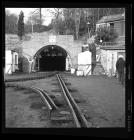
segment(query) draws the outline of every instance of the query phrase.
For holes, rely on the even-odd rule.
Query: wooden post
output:
[[[39,8],[40,18],[40,33],[41,31],[42,19],[41,8]]]

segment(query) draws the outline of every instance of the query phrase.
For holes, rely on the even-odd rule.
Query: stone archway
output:
[[[32,70],[41,71],[52,71],[56,70],[61,71],[69,70],[72,65],[71,60],[70,54],[63,48],[57,45],[49,45],[45,46],[38,50],[35,54],[33,58],[34,59],[32,67]]]

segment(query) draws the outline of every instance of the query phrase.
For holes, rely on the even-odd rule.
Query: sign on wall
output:
[[[49,42],[52,43],[56,42],[56,36],[52,35],[54,36],[49,36]]]

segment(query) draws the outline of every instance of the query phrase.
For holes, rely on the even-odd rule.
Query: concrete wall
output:
[[[81,41],[75,41],[72,35],[55,35],[52,33],[46,32],[42,32],[44,33],[36,33],[25,35],[29,38],[27,39],[23,38],[22,42],[21,40],[20,42],[19,39],[17,35],[10,34],[6,34],[6,48],[10,48],[11,49],[16,50],[16,51],[19,55],[19,57],[23,57],[23,72],[29,72],[28,68],[29,66],[29,59],[32,59],[39,50],[44,47],[48,45],[56,45],[61,47],[66,50],[68,54],[73,68],[77,68],[78,64],[78,55],[81,51],[81,46],[82,48],[83,42]],[[52,38],[56,38],[54,39],[52,41]]]
[[[52,34],[42,33],[38,34],[40,33],[36,33],[32,35],[31,34],[31,39],[28,41],[24,41],[22,42],[23,54],[27,59],[32,58],[33,58],[38,51],[42,48],[49,45],[56,45],[61,47],[66,50],[71,59],[72,67],[77,68],[78,58],[78,53],[82,52],[81,51],[81,48],[83,44],[83,42],[79,41],[74,41],[74,39],[72,35],[58,35],[56,36]],[[24,68],[25,71],[28,68]]]
[[[15,72],[18,68],[18,53],[14,52],[10,50],[6,50],[5,53],[5,73],[8,74],[12,74],[12,72]]]
[[[39,33],[41,34],[36,34],[32,35],[30,40],[28,41],[23,41],[22,45],[23,49],[23,52],[29,54],[30,56],[34,56],[38,50],[45,46],[50,45],[57,45],[64,48],[68,53],[72,52],[70,50],[71,47],[72,49],[73,43],[73,36],[69,35],[62,35],[56,36],[56,41],[52,42],[50,40],[49,35],[47,35],[44,33]]]
[[[114,75],[116,72],[116,64],[118,57],[118,53],[125,53],[125,50],[101,50],[101,63],[105,71],[108,75]]]
[[[107,71],[107,51],[105,50],[101,50],[101,60],[100,58],[101,62],[101,63],[105,71]]]
[[[83,42],[81,41],[75,41],[73,42],[73,46],[74,47],[70,48],[73,65],[73,69],[74,67],[76,69],[78,66],[78,54],[82,52],[82,48]]]
[[[12,54],[11,50],[6,50],[5,57],[5,73],[7,74],[11,74],[12,72],[11,66],[12,62]]]

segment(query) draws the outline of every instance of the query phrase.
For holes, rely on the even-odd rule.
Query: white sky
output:
[[[24,13],[24,23],[26,21],[29,16],[29,13],[35,10],[36,9],[38,8],[5,8],[5,9],[10,11],[10,13],[13,13],[17,15],[17,17],[20,13],[20,11],[23,11]],[[42,8],[41,12],[42,10],[42,18],[44,19],[44,23],[42,24],[47,25],[51,22],[52,16],[50,13],[50,11],[49,13],[47,9],[49,8]]]

